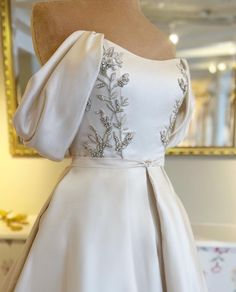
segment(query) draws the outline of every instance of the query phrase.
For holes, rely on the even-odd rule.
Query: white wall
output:
[[[236,157],[189,157],[174,157],[168,156],[166,160],[166,169],[175,187],[177,193],[181,198],[188,212],[192,222],[205,223],[236,224]]]

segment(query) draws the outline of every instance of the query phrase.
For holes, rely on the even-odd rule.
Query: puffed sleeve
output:
[[[90,94],[97,77],[102,59],[103,41],[104,35],[90,31],[75,31],[61,44],[50,58],[36,73],[32,75],[28,82],[20,103],[13,117],[13,124],[18,135],[22,138],[23,144],[35,149],[41,156],[55,161],[59,161],[63,159],[78,130]]]
[[[180,114],[177,114],[177,116],[173,130],[170,135],[169,140],[167,147],[168,148],[174,147],[178,145],[181,141],[182,142],[187,134],[192,117],[194,112],[195,106],[195,97],[193,93],[191,81],[191,75],[189,65],[187,60],[186,59],[182,59],[187,79],[187,87],[183,97],[183,103],[185,103],[183,110]]]

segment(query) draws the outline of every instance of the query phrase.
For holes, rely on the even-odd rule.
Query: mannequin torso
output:
[[[46,62],[61,43],[73,32],[77,30],[89,30],[103,33],[106,38],[116,43],[137,55],[146,58],[156,60],[161,60],[170,59],[175,57],[175,49],[173,44],[169,41],[168,36],[162,32],[143,15],[139,7],[138,0],[122,0],[118,1],[112,0],[94,0],[86,1],[82,0],[80,1],[64,1],[38,2],[33,6],[31,22],[32,35],[35,52],[41,64]]]

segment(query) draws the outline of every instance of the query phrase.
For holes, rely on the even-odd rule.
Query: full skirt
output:
[[[128,167],[118,161],[112,165],[93,166],[87,159],[80,159],[79,163],[67,167],[59,179],[54,189],[42,208],[27,240],[23,252],[9,273],[0,290],[2,292],[114,292],[206,292],[207,290],[188,216],[180,200],[176,194],[163,166],[137,167],[132,165]]]

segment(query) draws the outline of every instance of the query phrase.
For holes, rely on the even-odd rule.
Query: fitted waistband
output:
[[[152,160],[140,160],[126,159],[105,157],[101,158],[94,157],[80,156],[72,156],[72,159],[71,166],[88,167],[104,167],[113,168],[142,167],[147,167],[164,166],[165,161],[165,157],[164,155],[160,155],[160,156]]]

